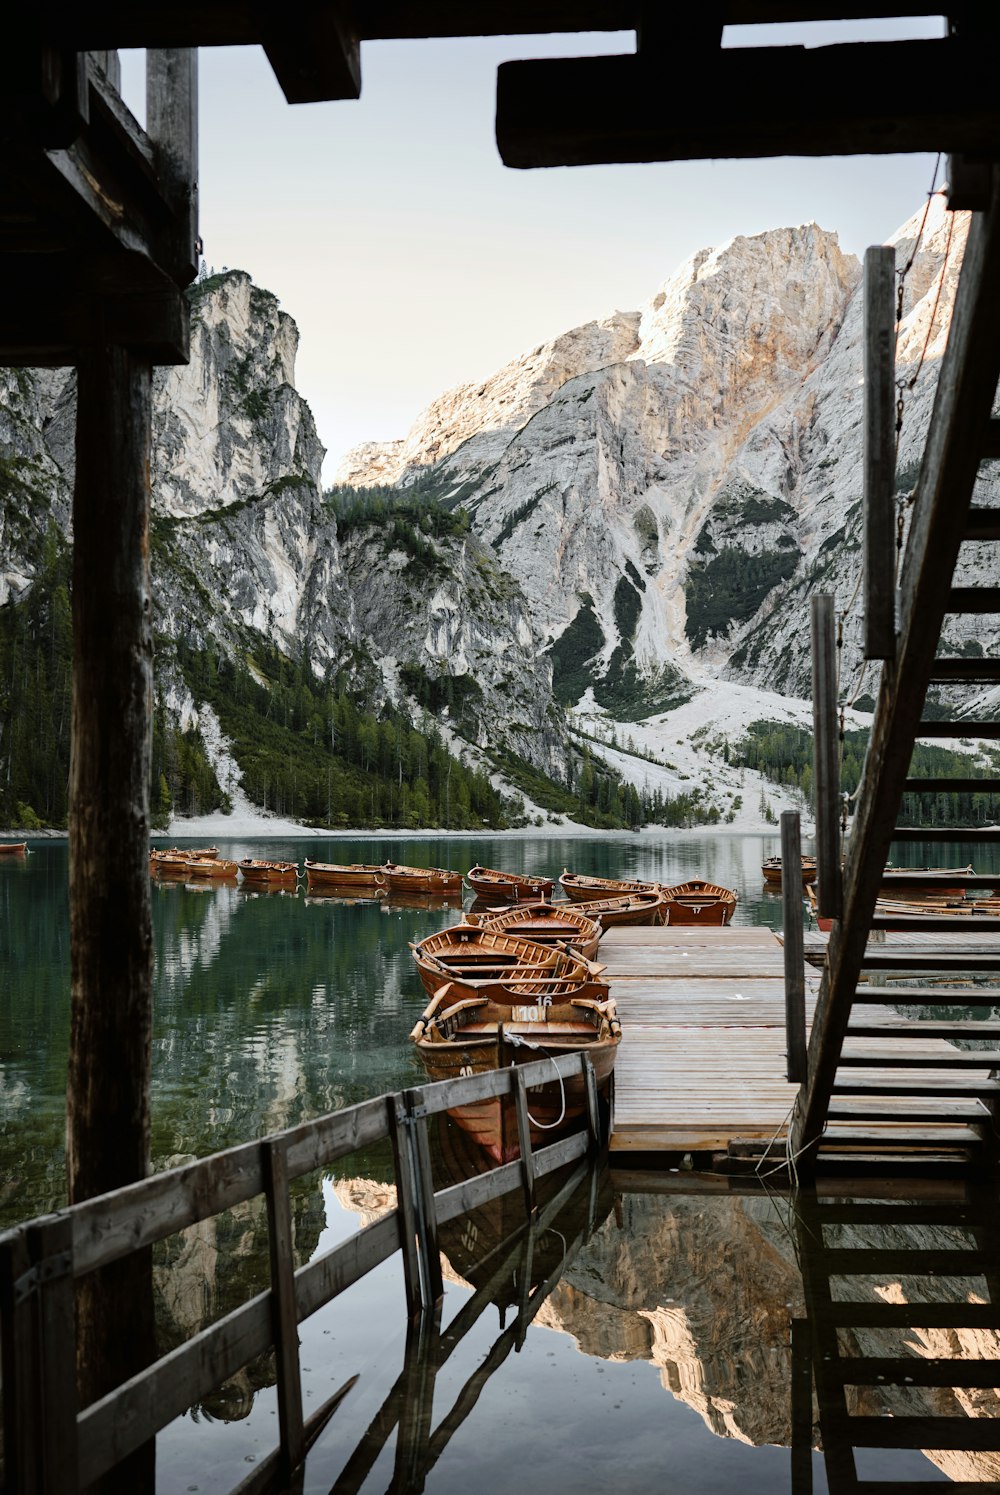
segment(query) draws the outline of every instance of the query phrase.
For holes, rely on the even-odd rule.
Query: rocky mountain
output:
[[[541,655],[521,589],[469,525],[404,501],[387,514],[340,510],[323,491],[319,472],[324,454],[311,413],[293,385],[298,328],[273,297],[239,271],[203,279],[195,288],[191,362],[155,373],[152,549],[156,614],[158,688],[166,717],[182,732],[210,739],[221,799],[220,762],[232,767],[219,700],[205,682],[220,660],[251,682],[277,683],[285,662],[303,667],[311,698],[335,692],[376,717],[395,712],[413,727],[439,735],[476,770],[493,772],[481,749],[515,758],[545,775],[564,776],[571,755],[564,716],[551,697],[551,663]],[[0,371],[0,601],[16,605],[54,581],[43,569],[46,541],[63,546],[70,533],[76,381],[70,371]],[[312,736],[336,736],[331,707]],[[260,772],[250,793],[267,804],[267,774]]]
[[[617,722],[647,718],[719,680],[733,680],[789,696],[808,695],[809,666],[803,607],[815,590],[834,590],[847,617],[844,678],[858,677],[860,620],[855,590],[859,557],[862,370],[860,265],[840,249],[836,235],[811,224],[743,237],[691,257],[640,310],[586,325],[516,360],[480,386],[464,386],[435,401],[401,442],[356,449],[341,466],[351,483],[432,483],[445,502],[459,503],[526,591],[533,621],[554,659],[556,691],[566,703],[595,704]],[[913,488],[967,232],[968,214],[948,215],[936,196],[920,233],[923,209],[894,236],[899,270],[908,263],[896,354],[905,408],[897,467],[900,493]]]

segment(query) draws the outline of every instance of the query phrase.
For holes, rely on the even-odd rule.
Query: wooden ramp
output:
[[[781,1140],[786,1134],[798,1088],[786,1080],[783,948],[771,930],[754,928],[708,929],[669,927],[611,930],[601,942],[601,955],[622,1022],[623,1038],[616,1065],[612,1154],[674,1155],[686,1152],[727,1151],[731,1143]],[[914,1129],[948,1124],[956,1144],[965,1140],[963,1128],[985,1119],[985,1108],[973,1092],[989,1074],[933,1031],[917,1037],[908,1022],[887,1005],[871,1006],[866,1010],[866,1030],[851,1037],[843,1062],[863,1068],[865,1086],[878,1096],[879,1125],[874,1127],[870,1103],[855,1098],[840,1105],[827,1132],[831,1144],[850,1151],[874,1140],[889,1149],[914,1135]],[[899,1086],[897,1046],[904,1033],[906,1058],[920,1067],[921,1094],[893,1094]],[[957,1104],[954,1092],[955,1066],[961,1067],[969,1098]],[[807,1020],[811,1021],[819,979],[807,980]],[[880,1002],[892,1000],[892,989],[878,990]],[[775,1163],[784,1156],[784,1146],[777,1146]],[[948,1085],[947,1096],[934,1090]]]

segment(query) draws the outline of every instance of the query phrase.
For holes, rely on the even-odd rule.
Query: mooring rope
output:
[[[561,1101],[560,1114],[556,1121],[549,1123],[540,1122],[528,1112],[528,1121],[540,1130],[554,1129],[562,1124],[566,1113],[566,1098],[564,1081],[556,1058],[547,1051],[543,1045],[528,1039],[523,1035],[504,1029],[504,1038],[515,1048],[521,1047],[540,1052],[553,1064],[560,1087]]]

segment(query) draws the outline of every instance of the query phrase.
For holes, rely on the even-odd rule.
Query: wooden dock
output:
[[[601,956],[622,1023],[623,1039],[616,1065],[614,1121],[609,1150],[627,1167],[626,1154],[670,1154],[726,1150],[735,1139],[758,1141],[784,1137],[798,1086],[787,1082],[783,950],[770,929],[751,927],[705,928],[666,927],[611,929],[601,942]],[[894,1045],[890,1038],[851,1037],[844,1062],[864,1065],[865,1081],[897,1080],[900,1073],[889,1065]],[[907,1036],[906,1053],[916,1059],[954,1058],[957,1050],[941,1038]],[[905,1031],[908,1023],[889,1007],[869,1006],[865,1021]],[[920,1112],[947,1122],[955,1117],[954,1101],[930,1096],[920,1102]],[[820,978],[807,968],[806,1022],[810,1022]],[[912,1102],[888,1098],[883,1103],[905,1125]],[[839,1129],[849,1140],[852,1130],[846,1104]],[[943,1072],[928,1066],[923,1077],[932,1081]],[[859,1141],[872,1127],[857,1126]]]
[[[601,941],[601,956],[622,1023],[623,1039],[616,1065],[614,1128],[610,1143],[611,1153],[725,1149],[733,1137],[769,1137],[784,1128],[798,1088],[785,1079],[785,1009],[782,947],[770,929],[751,927],[712,927],[612,928]],[[811,978],[808,1007],[811,1012],[818,982]]]

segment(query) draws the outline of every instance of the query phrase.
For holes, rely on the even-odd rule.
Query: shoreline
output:
[[[150,832],[152,843],[199,840],[224,841],[310,839],[323,841],[398,840],[543,839],[644,839],[725,835],[738,836],[780,836],[779,826],[767,824],[709,824],[687,827],[643,826],[637,832],[627,829],[598,829],[575,824],[530,826],[500,830],[488,828],[459,830],[436,828],[317,828],[284,821],[235,821],[228,817],[204,817],[187,822],[174,822],[169,830]],[[0,838],[33,841],[67,841],[68,831],[46,829],[41,831],[0,830]],[[803,827],[803,839],[812,839],[812,827]]]

